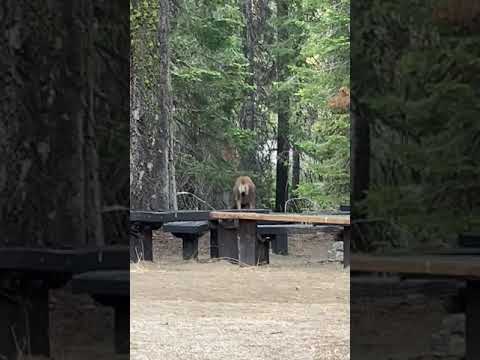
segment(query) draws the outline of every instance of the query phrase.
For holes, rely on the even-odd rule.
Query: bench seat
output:
[[[129,340],[130,336],[130,330],[129,326],[130,314],[129,310],[130,302],[130,275],[129,270],[102,270],[83,273],[72,277],[72,289],[73,293],[87,293],[100,303],[106,306],[112,306],[114,310],[115,351],[120,354],[128,354],[130,350]]]
[[[198,256],[198,241],[199,237],[203,236],[209,229],[209,221],[186,221],[184,222],[172,222],[168,223],[163,226],[163,231],[172,233],[176,237],[181,238],[183,242],[183,259],[185,260],[196,259]]]

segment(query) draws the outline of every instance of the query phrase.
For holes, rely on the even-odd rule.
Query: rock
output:
[[[466,344],[465,339],[463,336],[457,335],[452,335],[449,340],[448,349],[448,355],[462,357],[465,355],[466,349]]]
[[[442,324],[443,329],[447,330],[450,333],[464,336],[465,334],[465,329],[466,319],[465,314],[461,313],[460,314],[456,314],[450,315],[443,319]]]
[[[337,241],[333,243],[331,249],[337,251],[342,251],[343,253],[344,247],[343,241]]]
[[[333,243],[331,247],[328,251],[328,260],[330,261],[339,262],[343,262],[343,241],[338,241]]]
[[[431,349],[435,360],[459,360],[464,359],[466,350],[465,333],[465,314],[452,314],[454,315],[449,315],[443,319],[441,331],[431,336]]]
[[[431,348],[432,352],[436,355],[446,354],[448,350],[448,334],[444,333],[436,333],[438,334],[433,334],[431,337]]]

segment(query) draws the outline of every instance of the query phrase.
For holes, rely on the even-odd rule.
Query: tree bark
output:
[[[142,104],[141,87],[140,82],[137,75],[137,71],[134,54],[136,52],[141,53],[143,49],[133,48],[130,54],[130,144],[130,205],[131,209],[143,209],[147,208],[146,203],[144,200],[142,183],[145,173],[145,163],[148,155],[145,138],[142,134],[142,118],[144,118],[142,112],[145,105]],[[131,6],[135,9],[137,5],[137,1],[133,0]]]
[[[85,165],[86,185],[85,189],[86,197],[86,209],[85,216],[87,224],[87,238],[91,244],[102,246],[105,244],[102,214],[102,192],[100,180],[100,174],[96,132],[97,124],[95,112],[95,97],[94,99],[96,70],[95,63],[94,43],[96,36],[96,27],[92,2],[87,0],[85,3],[85,18],[88,35],[88,41],[86,50],[88,99],[87,103],[88,109],[88,115],[86,119],[85,161]]]
[[[74,2],[52,1],[48,5],[19,0],[2,4],[2,29],[6,36],[0,61],[6,71],[0,84],[5,95],[2,101],[1,117],[7,121],[0,126],[2,162],[0,166],[0,197],[5,200],[0,204],[0,224],[3,234],[0,244],[7,246],[45,246],[59,248],[84,247],[92,238],[92,244],[103,245],[102,195],[97,144],[97,132],[95,91],[99,74],[97,68],[98,54],[93,44],[102,36],[97,36],[92,2],[84,0]],[[38,21],[39,16],[45,17],[47,22]]]
[[[158,75],[158,81],[153,89],[146,87],[143,81],[144,73],[137,73],[136,61],[132,61],[131,70],[131,87],[133,91],[131,98],[131,112],[130,116],[131,128],[131,155],[130,159],[131,169],[131,207],[134,209],[163,210],[176,208],[176,196],[173,131],[172,102],[172,94],[170,81],[170,48],[169,44],[170,28],[170,0],[159,0],[159,6],[157,32],[158,52],[158,66],[155,70]],[[141,39],[139,47],[133,49],[134,55],[142,59],[147,50],[142,48],[143,40],[147,41],[147,34],[145,39]]]
[[[359,107],[353,99],[352,103],[351,122],[351,172],[352,192],[351,196],[352,200],[352,207],[354,207],[356,203],[364,199],[369,188],[370,174],[370,135],[369,122],[367,116],[361,112]]]
[[[292,192],[293,192],[297,191],[300,181],[300,154],[298,150],[294,147],[293,146],[292,153],[293,151],[292,166]]]
[[[267,42],[267,33],[266,29],[267,19],[269,15],[268,6],[268,0],[241,0],[241,10],[244,16],[245,21],[244,44],[244,53],[248,62],[249,74],[247,82],[252,88],[248,93],[242,106],[240,117],[240,124],[241,128],[254,131],[254,136],[255,146],[246,154],[242,154],[240,161],[240,168],[245,171],[249,171],[256,172],[260,171],[260,158],[257,151],[263,142],[259,134],[265,127],[265,115],[262,109],[262,104],[266,101],[265,96],[264,89],[270,81],[267,77],[268,68],[262,61],[262,56],[264,52],[262,45]]]
[[[170,125],[169,152],[169,158],[168,162],[169,172],[169,195],[170,193],[169,202],[169,209],[176,210],[178,209],[177,199],[176,194],[177,193],[176,186],[175,168],[174,155],[175,152],[174,147],[174,125],[172,120]]]
[[[158,101],[158,127],[154,137],[149,145],[151,146],[152,166],[146,168],[150,173],[150,178],[158,183],[158,187],[154,186],[155,191],[152,191],[150,195],[150,203],[152,208],[161,209],[168,209],[170,206],[170,189],[169,154],[171,130],[171,103],[170,78],[169,68],[170,64],[169,31],[170,26],[169,22],[170,4],[169,0],[159,0],[159,16],[158,33],[159,55],[159,76],[158,93],[157,97]],[[157,141],[158,143],[158,159],[156,159],[154,148]]]
[[[256,69],[255,62],[256,42],[255,23],[253,11],[254,4],[252,0],[241,0],[242,10],[246,22],[244,40],[244,54],[248,61],[249,75],[247,82],[253,88],[249,92],[243,105],[241,114],[240,123],[241,128],[248,130],[254,131],[256,126],[256,99],[257,95],[256,86]],[[256,149],[253,149],[246,154],[242,154],[240,161],[240,168],[244,171],[254,170]]]
[[[289,144],[289,118],[290,114],[289,103],[289,96],[288,91],[280,90],[278,97],[278,106],[277,150],[276,179],[276,201],[275,203],[276,211],[284,211],[285,204],[288,197],[289,154],[290,147]],[[277,81],[281,83],[287,80],[288,74],[288,55],[282,54],[277,57]],[[288,18],[289,8],[289,4],[287,0],[277,0],[277,18],[284,22]],[[278,32],[278,40],[281,45],[288,39],[288,31],[284,26],[280,25]]]
[[[248,62],[250,75],[248,80],[249,86],[256,87],[255,74],[255,61],[256,39],[254,19],[253,8],[253,0],[243,0],[243,10],[246,23],[244,51]],[[254,130],[255,126],[256,100],[256,89],[250,91],[244,106],[242,124],[242,128]]]

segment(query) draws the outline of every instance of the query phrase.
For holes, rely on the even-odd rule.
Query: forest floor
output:
[[[129,359],[129,355],[119,355],[114,353],[114,334],[113,330],[114,322],[114,313],[113,308],[96,304],[89,295],[80,294],[72,294],[68,288],[64,288],[50,291],[51,359],[60,360],[81,360],[88,359],[103,360],[112,359],[125,360]],[[31,359],[40,359],[38,356]]]
[[[366,359],[386,359],[393,351],[407,359],[429,351],[431,334],[441,329],[442,321],[447,314],[444,307],[446,294],[434,291],[427,294],[408,292],[379,297],[373,290],[363,291],[351,308],[349,271],[344,270],[341,264],[324,262],[333,239],[331,235],[299,235],[290,237],[290,256],[271,255],[271,264],[263,267],[240,268],[222,261],[213,262],[208,259],[208,235],[200,240],[200,262],[185,262],[181,260],[181,241],[163,233],[156,233],[155,238],[155,264],[141,263],[131,267],[131,359],[197,359],[298,360],[302,359],[323,360],[349,359],[350,311],[356,334],[353,344],[356,356]],[[52,360],[111,359],[129,359],[128,355],[116,355],[113,350],[113,312],[112,308],[96,305],[88,295],[73,295],[68,288],[50,291]],[[415,337],[409,330],[411,324],[415,324]]]
[[[158,231],[154,236],[154,250],[155,264],[142,263],[131,266],[131,359],[194,360],[240,359],[251,360],[349,359],[349,328],[350,324],[349,293],[349,271],[343,269],[342,264],[326,262],[328,250],[333,240],[333,236],[320,234],[290,236],[289,256],[271,255],[269,266],[241,268],[223,261],[208,260],[208,234],[201,239],[199,261],[184,262],[181,258],[181,241]]]

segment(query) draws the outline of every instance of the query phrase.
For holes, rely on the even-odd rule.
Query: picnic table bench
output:
[[[318,231],[333,232],[338,231],[339,227],[337,226],[322,225],[318,226],[298,224],[263,224],[260,222],[257,226],[258,233],[266,240],[270,241],[272,245],[272,252],[276,254],[288,255],[288,234],[297,233],[313,233]],[[164,232],[168,232],[179,238],[183,241],[182,251],[184,260],[195,259],[198,257],[198,239],[211,229],[208,221],[187,221],[185,222],[173,222],[165,224],[162,229]]]
[[[163,231],[172,233],[175,236],[182,239],[183,243],[183,260],[196,259],[198,256],[198,239],[209,230],[209,221],[189,221],[187,222],[174,222],[168,223],[163,226]]]
[[[347,267],[349,262],[350,238],[350,220],[349,215],[319,215],[267,213],[263,214],[242,212],[230,212],[212,211],[209,216],[210,220],[217,223],[218,243],[218,252],[217,256],[228,258],[239,262],[240,265],[250,265],[269,264],[269,259],[268,242],[258,236],[257,227],[257,222],[262,222],[266,221],[278,223],[289,223],[293,222],[323,225],[337,225],[343,227],[344,253],[344,266]]]
[[[454,254],[428,254],[416,256],[405,255],[391,256],[376,256],[360,254],[354,254],[351,258],[351,270],[362,272],[380,272],[397,273],[407,275],[430,277],[447,277],[460,279],[466,281],[467,287],[465,292],[466,324],[466,360],[476,360],[480,358],[480,256],[476,255],[465,255],[460,252]]]
[[[141,259],[148,261],[153,261],[153,250],[152,237],[153,231],[162,227],[164,223],[179,221],[207,221],[208,217],[209,211],[138,211],[132,210],[130,213],[130,261],[137,262]]]
[[[130,319],[130,289],[129,270],[114,270],[104,271],[93,271],[80,274],[73,277],[72,282],[72,287],[73,293],[87,293],[99,303],[106,306],[110,306],[114,308],[114,341],[115,351],[120,354],[128,354],[130,337],[129,333]]]
[[[72,249],[13,247],[0,247],[0,275],[3,281],[0,297],[0,318],[2,322],[0,329],[0,354],[9,359],[18,356],[17,339],[30,339],[30,347],[29,351],[30,355],[50,356],[50,344],[49,293],[50,289],[63,287],[75,274],[84,272],[124,267],[127,272],[129,252],[126,246],[114,245],[116,246],[94,247]],[[15,334],[12,334],[11,328],[15,328]]]

